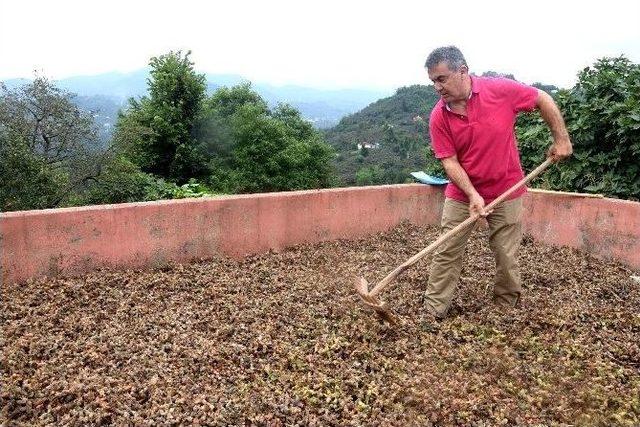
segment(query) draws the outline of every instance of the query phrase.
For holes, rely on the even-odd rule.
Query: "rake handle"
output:
[[[432,252],[443,243],[476,222],[480,215],[475,215],[471,216],[451,230],[441,236],[435,241],[395,269],[379,282],[369,293],[370,296],[375,296],[379,293],[402,272],[428,254]],[[484,208],[490,210],[509,197],[513,193],[543,172],[554,161],[550,158],[548,158],[524,178],[514,185]]]

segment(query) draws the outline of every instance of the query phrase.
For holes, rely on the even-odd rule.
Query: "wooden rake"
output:
[[[377,298],[377,295],[399,275],[415,263],[427,255],[435,251],[439,246],[470,226],[476,222],[480,216],[478,215],[473,215],[449,231],[442,235],[435,241],[392,271],[385,277],[370,291],[368,289],[368,282],[362,277],[356,278],[355,283],[355,287],[356,291],[365,305],[371,308],[385,321],[393,325],[400,323],[399,318],[391,312],[386,303]],[[544,171],[553,161],[548,157],[544,162],[520,181],[514,185],[485,207],[488,212],[520,188],[532,180]]]

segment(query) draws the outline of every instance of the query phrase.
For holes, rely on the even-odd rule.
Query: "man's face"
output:
[[[441,96],[445,102],[449,103],[453,101],[465,99],[468,95],[465,91],[464,78],[468,71],[467,67],[463,65],[459,70],[455,71],[450,70],[446,62],[440,62],[434,67],[428,70],[429,79],[434,83],[435,89]]]

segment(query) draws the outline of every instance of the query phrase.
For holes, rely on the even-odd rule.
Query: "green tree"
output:
[[[246,105],[254,105],[260,111],[264,113],[268,113],[268,107],[265,101],[261,98],[259,94],[253,91],[249,82],[246,82],[229,88],[227,87],[220,87],[206,102],[206,108],[209,112],[214,111],[219,115],[226,118],[233,116],[240,108]]]
[[[131,99],[128,110],[120,115],[116,129],[115,140],[127,157],[143,171],[181,183],[193,177],[204,176],[208,173],[206,155],[193,136],[194,127],[199,117],[205,97],[206,83],[204,75],[198,74],[194,71],[193,64],[189,59],[190,51],[184,55],[179,51],[152,58],[150,62],[149,95],[137,100]]]
[[[231,119],[242,106],[251,105],[262,113],[268,114],[269,110],[265,101],[255,92],[251,89],[251,85],[247,82],[230,88],[224,87],[220,88],[210,97],[204,103],[203,111],[196,125],[194,133],[201,145],[209,160],[210,170],[215,177],[214,181],[225,182],[236,179],[231,176],[224,176],[233,168],[234,154],[234,141],[232,123]],[[220,188],[227,188],[223,184]]]
[[[57,206],[58,196],[66,186],[68,182],[68,176],[60,170],[57,171],[49,167],[43,159],[30,151],[28,145],[21,141],[9,141],[7,135],[0,133],[0,211],[8,211],[49,208]]]
[[[567,161],[545,174],[543,185],[549,189],[596,192],[616,197],[640,200],[640,65],[633,63],[624,57],[599,59],[592,67],[587,67],[578,74],[578,83],[571,89],[557,91],[555,98],[565,118],[574,146],[574,155]],[[519,118],[517,130],[524,167],[530,169],[543,159],[551,137],[539,114],[531,114]]]
[[[490,70],[482,73],[481,77],[498,78],[504,78],[512,80],[516,80],[514,75],[509,73],[502,73]]]
[[[232,120],[234,131],[234,167],[238,180],[238,192],[249,192],[280,191],[286,190],[318,188],[331,186],[331,170],[330,163],[332,152],[311,125],[304,123],[297,110],[294,115],[289,107],[281,107],[273,114],[266,113],[256,105],[250,104],[242,107],[234,115]]]
[[[230,88],[220,88],[205,103],[205,110],[195,132],[211,157],[211,171],[210,185],[219,191],[228,192],[259,192],[328,187],[333,184],[334,176],[331,166],[332,151],[312,125],[303,119],[297,110],[287,105],[280,105],[272,111],[261,97],[252,90],[249,82]]]
[[[50,208],[72,204],[78,192],[82,191],[87,181],[98,174],[105,154],[95,147],[96,131],[92,116],[78,109],[72,101],[73,95],[57,88],[44,77],[36,77],[33,82],[13,90],[1,86],[0,105],[0,210],[17,210]]]

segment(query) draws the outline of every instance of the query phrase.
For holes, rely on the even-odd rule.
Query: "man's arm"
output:
[[[547,153],[547,157],[549,157],[556,162],[568,157],[573,153],[572,144],[561,113],[556,104],[551,96],[542,90],[538,90],[538,97],[536,102],[536,106],[539,110],[542,117],[549,127],[551,131],[554,141]]]
[[[485,211],[484,208],[485,204],[484,200],[475,189],[466,172],[459,163],[456,155],[441,159],[443,166],[448,177],[466,194],[469,199],[469,209],[470,215],[476,214],[482,216],[488,216],[492,211]]]

